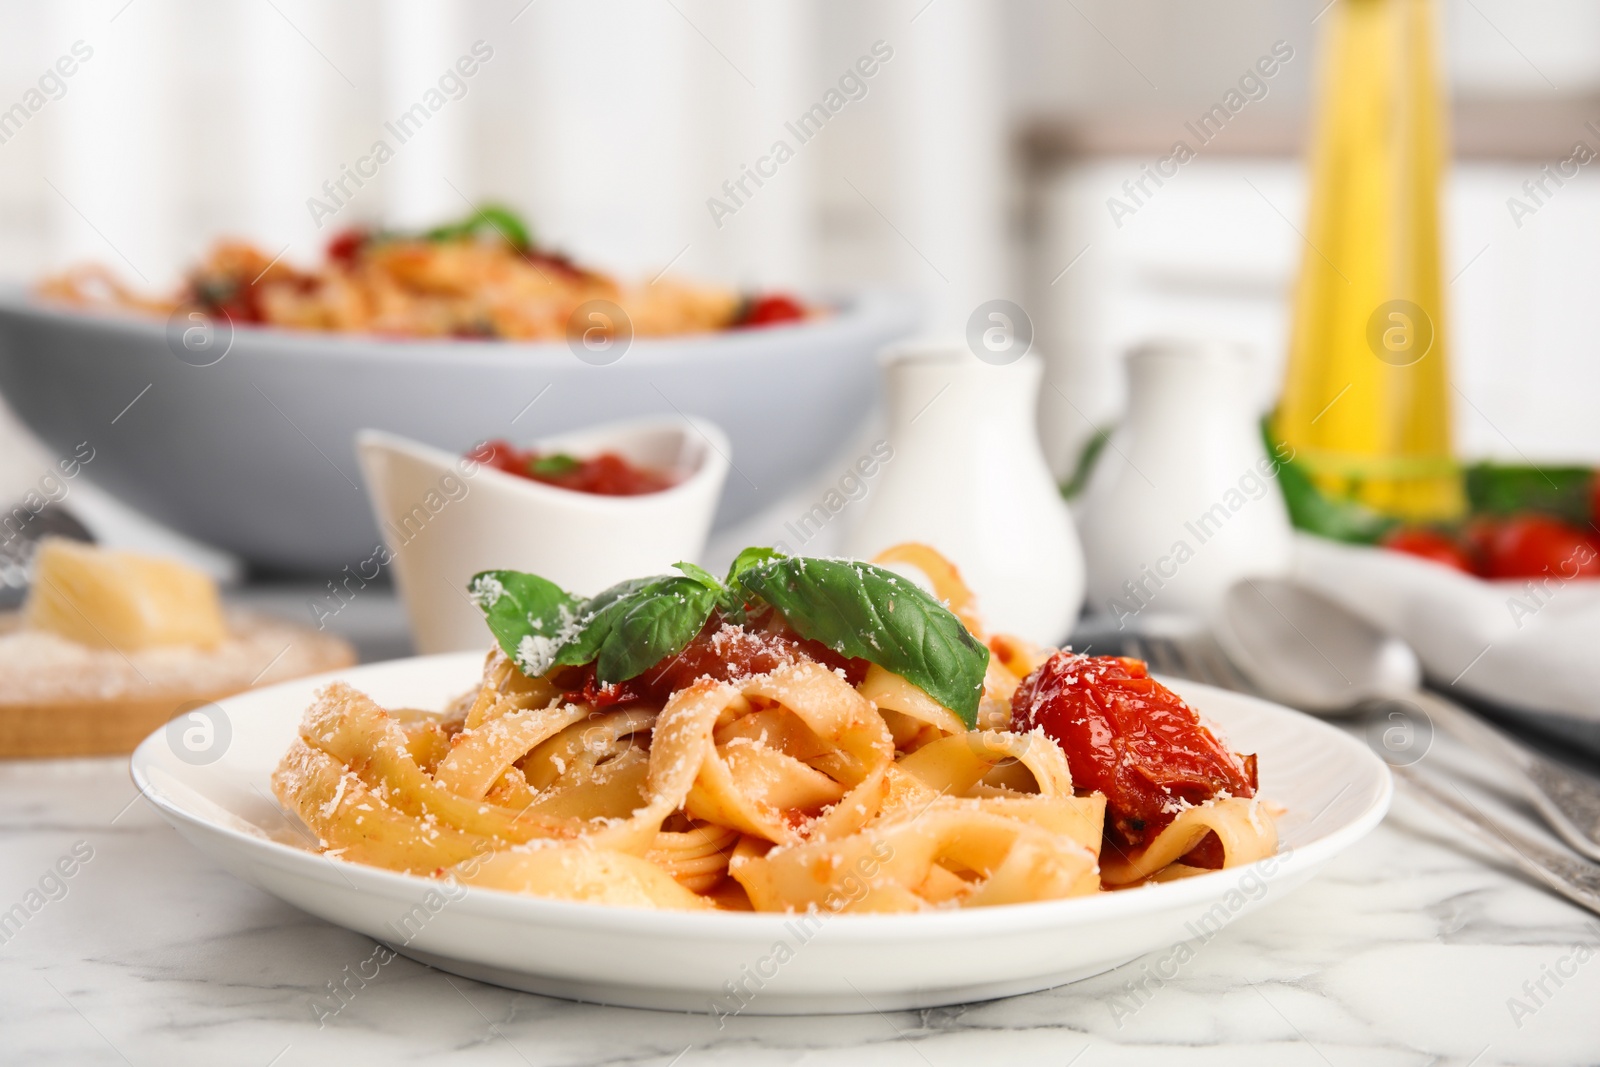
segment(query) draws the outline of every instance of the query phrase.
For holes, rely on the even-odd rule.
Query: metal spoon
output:
[[[1456,704],[1421,687],[1422,671],[1413,649],[1318,592],[1286,580],[1259,578],[1236,583],[1226,595],[1215,626],[1217,641],[1245,675],[1270,697],[1317,714],[1345,714],[1382,700],[1405,700],[1422,709],[1426,716],[1465,743],[1505,766],[1512,781],[1568,844],[1591,859],[1600,860],[1600,782],[1569,769],[1517,741]]]

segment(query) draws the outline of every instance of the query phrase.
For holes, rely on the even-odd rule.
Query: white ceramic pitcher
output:
[[[1161,341],[1142,346],[1128,355],[1129,404],[1124,420],[1101,453],[1083,502],[1079,525],[1088,567],[1090,612],[1115,617],[1121,625],[1145,613],[1207,616],[1233,582],[1246,576],[1286,574],[1291,560],[1292,534],[1276,476],[1282,457],[1266,455],[1251,397],[1249,352],[1232,344],[1204,341]]]
[[[909,540],[927,543],[952,560],[979,598],[978,608],[990,630],[1013,633],[1046,645],[1063,641],[1082,606],[1084,583],[1082,555],[1070,516],[1042,456],[1037,436],[1036,407],[1043,366],[1034,355],[999,367],[978,360],[962,343],[914,343],[892,349],[884,356],[892,457],[866,500],[866,511],[845,542],[848,555],[867,559],[891,545]]]

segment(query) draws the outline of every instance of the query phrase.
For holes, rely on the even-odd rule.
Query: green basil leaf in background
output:
[[[1114,431],[1114,427],[1107,427],[1096,430],[1093,436],[1085,443],[1080,452],[1071,477],[1059,487],[1063,499],[1072,500],[1082,493],[1087,486],[1100,456]]]
[[[681,561],[674,564],[675,567],[686,575],[710,589],[719,593],[723,591],[723,585],[713,575],[696,565],[691,563]]]
[[[903,677],[958,714],[969,727],[974,725],[990,651],[965,628],[958,618],[910,579],[871,564],[843,560],[779,557],[745,569],[737,579],[744,588],[774,607],[802,637],[819,641],[845,657],[865,659]]]
[[[469,595],[484,613],[486,622],[502,649],[524,673],[535,676],[547,670],[579,617],[582,602],[558,586],[536,575],[510,570],[480,571],[469,583]]]
[[[598,649],[596,677],[603,684],[622,682],[638,675],[656,664],[681,652],[706,624],[717,602],[721,587],[712,588],[693,577],[669,576],[657,579],[615,602],[614,608],[619,611]]]
[[[1398,524],[1398,520],[1384,515],[1357,502],[1330,497],[1318,489],[1306,467],[1294,458],[1292,450],[1274,438],[1266,418],[1261,425],[1267,453],[1278,464],[1277,479],[1293,526],[1297,529],[1338,541],[1367,544],[1375,543]]]
[[[1529,466],[1501,465],[1484,462],[1469,466],[1465,473],[1465,488],[1472,513],[1502,516],[1531,511],[1557,517],[1586,530],[1594,519],[1591,508],[1595,471],[1587,467],[1569,466],[1537,468]]]
[[[456,240],[491,231],[500,235],[516,250],[525,252],[531,250],[534,244],[531,230],[516,212],[502,205],[486,204],[477,208],[463,220],[433,228],[425,232],[424,237],[429,240],[439,241]]]

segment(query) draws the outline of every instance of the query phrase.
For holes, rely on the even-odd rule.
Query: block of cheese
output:
[[[112,551],[66,539],[48,538],[40,543],[34,560],[35,578],[22,611],[25,627],[50,632],[86,646],[114,649],[125,653],[152,647],[178,645],[212,647],[226,640],[227,632],[216,585],[207,575],[171,560],[122,551]]]

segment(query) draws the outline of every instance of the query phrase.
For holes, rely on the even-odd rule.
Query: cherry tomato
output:
[[[351,228],[337,233],[330,239],[326,248],[326,255],[329,260],[349,266],[354,263],[363,247],[367,243],[369,235],[361,229]]]
[[[1480,577],[1487,577],[1487,561],[1498,533],[1500,520],[1487,516],[1478,516],[1470,520],[1461,530],[1461,543],[1469,558],[1473,572]]]
[[[1067,758],[1075,787],[1100,791],[1107,797],[1107,834],[1114,844],[1137,849],[1152,840],[1186,804],[1199,804],[1225,791],[1233,796],[1254,797],[1257,782],[1254,756],[1235,755],[1220,743],[1193,709],[1152,677],[1143,662],[1125,657],[1092,657],[1065,651],[1057,653],[1024,679],[1012,698],[1012,730],[1026,734],[1038,726],[1060,745]]]
[[[1600,548],[1583,530],[1547,515],[1524,514],[1477,526],[1475,535],[1483,546],[1483,576],[1491,578],[1528,578],[1550,576],[1564,579],[1600,577]]]
[[[770,294],[754,299],[749,305],[744,314],[736,325],[742,327],[757,327],[803,320],[806,316],[805,308],[795,299],[783,294]]]
[[[1459,543],[1442,533],[1425,527],[1400,527],[1384,537],[1381,542],[1383,547],[1441,564],[1466,573],[1474,573],[1471,555]]]
[[[523,454],[515,445],[502,439],[495,439],[486,442],[467,454],[467,457],[479,463],[507,473],[522,474]]]

